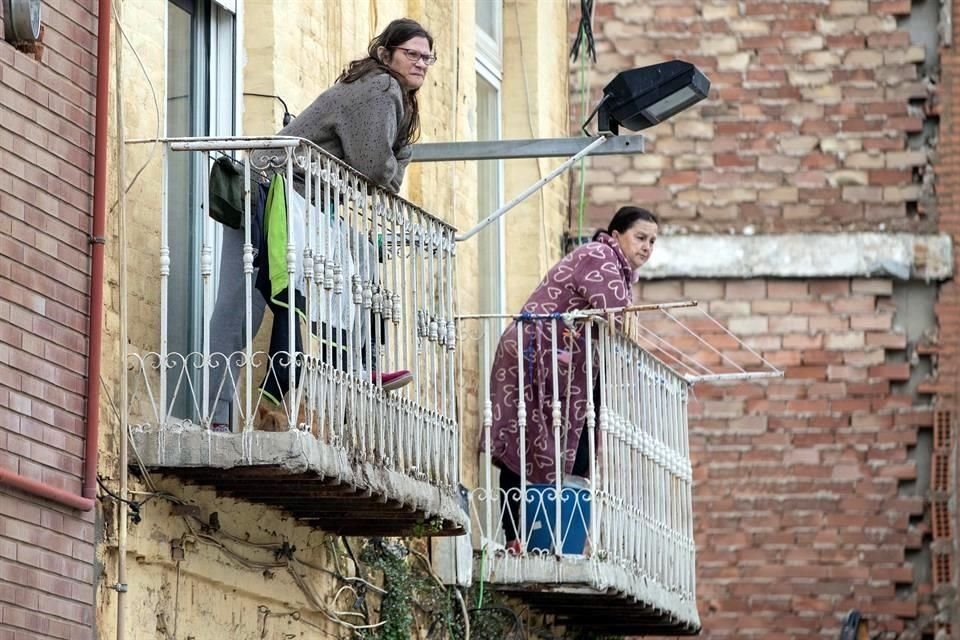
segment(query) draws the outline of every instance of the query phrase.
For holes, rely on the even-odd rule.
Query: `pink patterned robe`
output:
[[[552,416],[553,389],[551,356],[552,321],[544,320],[513,321],[500,338],[491,374],[492,427],[491,432],[492,457],[498,464],[520,475],[518,416],[518,324],[523,324],[524,395],[527,415],[526,436],[526,478],[531,483],[551,483],[555,481],[555,440]],[[547,314],[594,308],[616,308],[631,304],[632,269],[617,242],[603,232],[597,240],[579,247],[552,267],[524,305],[521,313]],[[587,393],[592,393],[593,381],[586,381],[585,330],[567,327],[561,319],[557,319],[558,387],[561,403],[561,451],[565,473],[570,473],[586,418]],[[595,358],[594,377],[598,373]]]

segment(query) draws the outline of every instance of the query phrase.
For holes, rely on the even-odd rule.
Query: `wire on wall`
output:
[[[594,0],[581,0],[580,5],[581,16],[578,25],[578,31],[570,55],[573,62],[579,61],[580,122],[584,120],[588,107],[587,57],[596,63],[596,50],[592,27]],[[582,158],[579,163],[579,194],[577,207],[578,211],[577,235],[576,242],[580,242],[584,236],[584,221],[586,170],[585,163],[587,158]]]

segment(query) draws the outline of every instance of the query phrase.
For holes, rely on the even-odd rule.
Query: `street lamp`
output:
[[[710,87],[710,80],[693,64],[679,60],[673,60],[619,73],[603,90],[603,97],[595,110],[598,118],[598,128],[601,133],[618,134],[620,125],[632,131],[639,131],[659,123],[686,109],[707,97]],[[585,132],[593,113],[583,126]]]
[[[618,73],[603,91],[603,97],[582,127],[586,138],[572,138],[529,140],[506,140],[421,144],[413,145],[413,162],[424,162],[544,157],[571,156],[559,166],[474,226],[456,237],[456,241],[465,241],[498,219],[585,156],[643,153],[643,136],[618,136],[620,126],[633,131],[642,130],[665,120],[704,99],[709,94],[710,80],[690,62],[674,60]],[[585,129],[596,114],[598,118],[599,135],[593,136]]]

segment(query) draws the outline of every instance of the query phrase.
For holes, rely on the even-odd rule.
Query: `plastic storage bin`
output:
[[[551,484],[531,484],[527,486],[526,523],[528,540],[527,551],[553,551],[556,522],[556,486]],[[584,553],[590,519],[590,489],[566,485],[561,488],[561,528],[557,542],[562,542],[562,553],[575,555]]]

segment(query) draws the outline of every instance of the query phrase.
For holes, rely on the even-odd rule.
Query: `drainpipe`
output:
[[[109,83],[109,61],[111,0],[98,0],[97,86],[96,103],[94,176],[91,283],[89,310],[90,317],[87,386],[85,461],[83,488],[83,496],[92,500],[96,498],[98,457],[101,357],[103,318],[104,257],[106,210],[107,142]]]
[[[99,0],[97,64],[97,89],[95,114],[93,219],[91,242],[91,280],[88,312],[90,319],[88,333],[86,403],[86,433],[84,455],[84,472],[81,496],[5,469],[0,469],[0,484],[81,511],[90,511],[95,506],[99,431],[99,382],[100,374],[103,318],[103,289],[107,143],[110,0]]]

